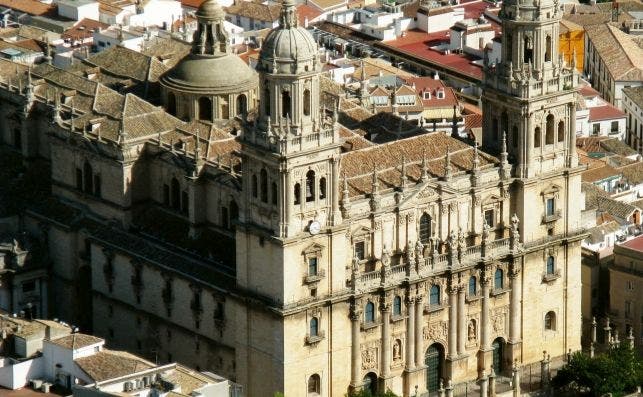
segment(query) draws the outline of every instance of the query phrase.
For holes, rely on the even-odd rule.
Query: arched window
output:
[[[315,396],[321,394],[320,376],[318,374],[314,374],[309,377],[308,382],[308,394],[311,396]]]
[[[298,183],[297,182],[294,186],[294,204],[300,204],[301,200],[301,193],[300,184]]]
[[[274,181],[271,186],[271,199],[272,205],[277,205],[278,201],[278,190],[277,185]]]
[[[494,274],[494,289],[503,289],[504,285],[503,270],[501,269],[496,269],[495,273]]]
[[[477,281],[475,276],[471,276],[469,279],[468,292],[469,290],[469,296],[475,296],[477,292]]]
[[[512,130],[512,134],[511,139],[513,148],[518,146],[518,128],[517,126],[513,126]]]
[[[326,197],[326,180],[323,176],[319,181],[319,198],[321,199],[325,199]]]
[[[167,112],[172,115],[176,115],[176,97],[174,93],[170,92],[169,94],[168,92],[167,103]]]
[[[393,315],[396,316],[401,316],[402,310],[402,300],[400,296],[395,296],[394,300],[393,301]]]
[[[523,61],[524,63],[528,63],[532,61],[533,50],[532,47],[531,38],[527,36],[525,36],[523,42],[523,50],[524,48],[523,57]]]
[[[261,169],[260,174],[260,187],[261,201],[265,203],[269,202],[268,201],[268,179],[267,172],[265,169]]]
[[[534,131],[534,148],[537,148],[541,146],[541,131],[540,127],[536,127]]]
[[[425,213],[420,217],[419,228],[419,238],[420,242],[424,244],[428,244],[430,240],[431,234],[431,217]]]
[[[564,121],[561,120],[558,124],[558,130],[557,135],[558,142],[562,142],[564,141],[565,133],[565,126]]]
[[[83,168],[83,192],[92,194],[93,192],[93,171],[92,167],[88,161],[85,161]]]
[[[246,114],[247,110],[247,99],[245,94],[240,94],[239,96],[238,94],[236,101],[236,105],[237,115],[242,115]]]
[[[172,178],[171,183],[171,205],[175,210],[179,210],[180,208],[180,195],[181,195],[179,182],[176,178]]]
[[[256,174],[252,174],[251,187],[253,199],[258,197],[258,183]]]
[[[547,35],[546,38],[545,57],[545,62],[547,62],[551,61],[552,51],[552,41],[551,36]]]
[[[311,97],[310,90],[306,89],[304,90],[303,99],[303,107],[304,115],[309,116],[311,112]]]
[[[270,90],[269,88],[265,88],[264,91],[264,109],[266,117],[271,115],[271,110],[270,101],[271,99]]]
[[[556,319],[555,314],[552,310],[545,315],[544,324],[544,326],[546,330],[555,330],[556,328]]]
[[[200,97],[198,101],[199,111],[199,120],[212,121],[212,102],[210,98],[206,97]]]
[[[366,323],[373,323],[375,320],[375,307],[374,303],[370,302],[369,301],[366,305],[364,313],[364,319]]]
[[[555,262],[554,257],[550,255],[550,256],[547,257],[546,268],[546,272],[548,275],[552,275],[554,274],[555,266]]]
[[[553,144],[554,142],[554,116],[550,114],[550,115],[547,116],[546,121],[546,144]]]
[[[292,114],[291,109],[291,100],[290,93],[287,91],[283,91],[281,96],[282,116],[282,117],[286,117]]]
[[[318,320],[316,317],[312,317],[310,321],[310,325],[309,330],[310,336],[313,337],[318,336]]]
[[[306,202],[310,202],[315,200],[315,172],[311,170],[309,170],[306,175]]]
[[[440,289],[438,285],[432,285],[430,289],[429,300],[430,305],[439,305],[440,303]]]
[[[492,128],[494,139],[495,140],[497,141],[499,138],[499,123],[497,118],[494,118],[492,122]]]

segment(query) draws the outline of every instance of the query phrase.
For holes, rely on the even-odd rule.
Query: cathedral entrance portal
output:
[[[493,367],[496,374],[500,374],[503,370],[503,365],[504,347],[505,343],[502,338],[497,338],[492,342],[493,356]]]
[[[435,343],[428,348],[425,355],[426,373],[426,384],[428,392],[438,391],[440,379],[442,376],[442,371],[444,360],[444,350],[441,345]]]

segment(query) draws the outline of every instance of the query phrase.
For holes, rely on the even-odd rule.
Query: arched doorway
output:
[[[426,375],[426,387],[429,392],[437,391],[439,387],[439,383],[442,376],[442,371],[444,360],[444,350],[442,346],[434,342],[427,350],[425,355]]]
[[[364,378],[363,389],[369,391],[374,396],[377,392],[377,376],[374,372],[369,372]]]
[[[241,94],[237,96],[237,103],[236,105],[237,115],[243,116],[247,111],[247,99],[245,94]]]
[[[493,356],[493,367],[496,374],[502,373],[503,369],[503,365],[504,349],[505,341],[499,337],[494,340],[492,344]]]

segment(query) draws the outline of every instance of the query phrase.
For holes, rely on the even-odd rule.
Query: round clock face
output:
[[[319,233],[321,229],[321,226],[319,222],[317,221],[312,221],[309,226],[309,230],[310,234],[314,235]]]

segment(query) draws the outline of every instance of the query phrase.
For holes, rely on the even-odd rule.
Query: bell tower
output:
[[[486,56],[484,64],[484,92],[482,97],[483,113],[483,147],[492,152],[499,152],[504,133],[506,136],[508,153],[514,168],[515,176],[525,178],[577,165],[575,150],[575,89],[577,85],[577,76],[574,72],[574,65],[566,65],[558,50],[559,22],[562,17],[562,8],[557,0],[510,0],[503,2],[501,13],[502,22],[502,55],[499,64],[490,64]]]

